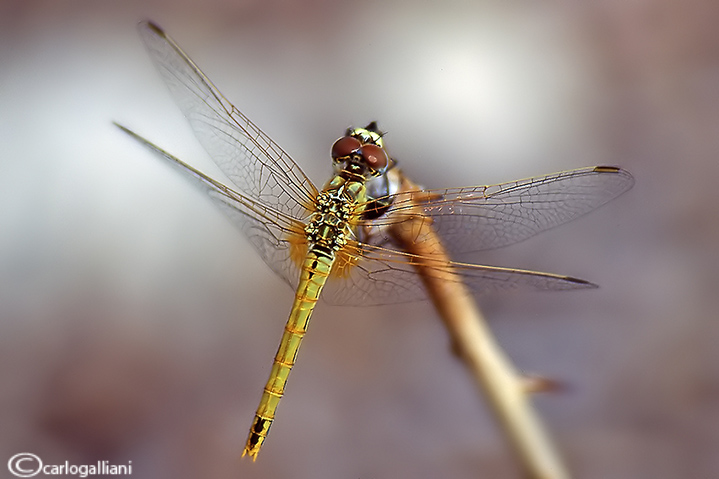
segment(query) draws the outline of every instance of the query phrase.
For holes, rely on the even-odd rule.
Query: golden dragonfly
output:
[[[330,147],[334,174],[320,191],[289,155],[225,98],[202,71],[162,29],[150,21],[139,24],[140,34],[154,63],[199,140],[230,183],[224,185],[124,127],[116,125],[183,172],[215,201],[242,231],[266,264],[296,290],[293,305],[243,452],[255,459],[267,436],[319,295],[335,304],[372,305],[425,299],[425,292],[415,267],[428,259],[401,246],[392,231],[403,227],[409,211],[419,208],[450,253],[469,252],[505,246],[581,216],[620,195],[631,187],[634,179],[626,170],[609,166],[589,167],[495,185],[416,191],[412,195],[400,194],[401,172],[385,148],[383,134],[374,122],[363,128],[351,128]],[[473,291],[484,292],[519,289],[566,290],[596,287],[591,282],[555,274],[434,259],[423,274],[452,272]],[[418,244],[426,239],[418,234],[410,238]]]

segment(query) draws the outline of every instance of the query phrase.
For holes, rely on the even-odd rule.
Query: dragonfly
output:
[[[373,122],[363,128],[348,128],[329,150],[334,174],[319,190],[285,151],[232,104],[224,96],[172,38],[153,22],[140,23],[139,32],[152,60],[201,144],[229,181],[219,182],[120,124],[115,125],[175,167],[205,192],[237,225],[266,264],[296,291],[291,311],[243,451],[255,460],[268,434],[319,296],[334,304],[373,305],[427,299],[417,266],[424,265],[423,273],[445,277],[449,270],[474,292],[483,293],[510,290],[570,290],[596,287],[593,283],[573,277],[534,271],[431,259],[431,248],[422,254],[413,253],[397,239],[397,231],[410,234],[408,216],[420,214],[441,238],[443,246],[451,254],[474,252],[509,245],[576,218],[619,196],[633,185],[631,173],[614,166],[589,167],[494,185],[441,189],[419,189],[408,194],[401,191],[402,171],[385,146],[384,135]],[[426,239],[422,234],[408,236],[419,245]]]

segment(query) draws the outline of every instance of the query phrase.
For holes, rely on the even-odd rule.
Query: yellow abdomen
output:
[[[322,289],[330,273],[334,259],[334,255],[328,255],[321,252],[310,250],[302,266],[299,285],[297,289],[293,306],[290,316],[286,324],[279,348],[274,359],[270,375],[265,387],[243,452],[243,456],[247,454],[255,460],[273,422],[278,404],[284,393],[289,374],[295,362],[301,342],[306,332],[313,311]]]

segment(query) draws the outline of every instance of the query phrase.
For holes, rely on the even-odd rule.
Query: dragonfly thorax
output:
[[[365,202],[366,188],[363,181],[350,181],[337,175],[323,191],[318,194],[316,201],[316,208],[305,228],[305,234],[310,245],[329,251],[335,252],[340,250],[347,242],[347,238],[354,235],[351,227],[352,218],[356,216],[357,205]]]

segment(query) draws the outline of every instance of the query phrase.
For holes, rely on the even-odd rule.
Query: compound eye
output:
[[[348,136],[344,136],[336,141],[333,145],[331,151],[331,155],[333,159],[342,158],[348,156],[359,149],[360,149],[361,145],[360,141],[354,137]]]
[[[360,154],[363,158],[368,166],[375,170],[379,170],[386,167],[389,162],[389,158],[385,150],[379,146],[371,144],[365,144],[360,149]]]

